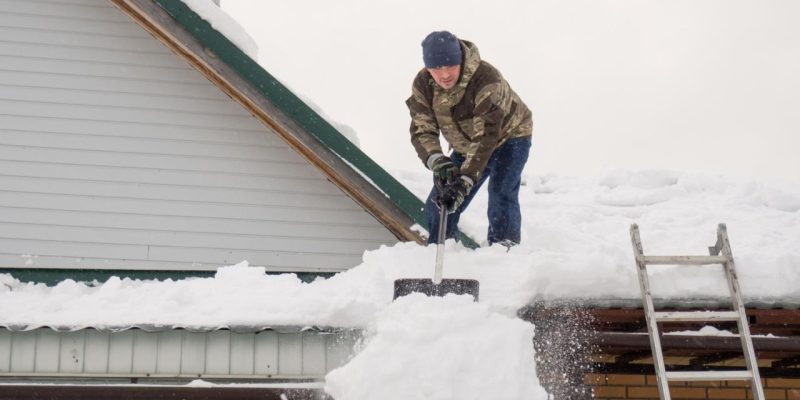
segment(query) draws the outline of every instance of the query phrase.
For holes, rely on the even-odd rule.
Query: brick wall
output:
[[[655,375],[587,374],[583,382],[592,388],[593,399],[659,399]],[[715,381],[711,382],[670,382],[670,393],[673,400],[688,399],[752,399],[752,394],[749,383],[743,382],[724,382]],[[770,400],[800,400],[800,379],[788,379],[771,378],[762,380],[766,398]]]

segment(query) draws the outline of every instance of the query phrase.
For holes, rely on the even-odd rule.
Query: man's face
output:
[[[427,70],[432,76],[434,80],[438,85],[444,89],[451,89],[457,82],[459,78],[460,74],[461,65],[455,65],[451,66],[445,66],[437,68],[427,68]]]

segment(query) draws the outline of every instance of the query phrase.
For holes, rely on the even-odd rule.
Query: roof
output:
[[[541,358],[551,362],[539,367],[557,372],[562,370],[587,371],[598,373],[653,374],[652,354],[643,308],[631,301],[543,302],[534,303],[518,312],[520,317],[533,323],[536,328],[535,345]],[[662,324],[662,347],[669,370],[740,369],[744,362],[740,338],[724,331],[736,331],[735,323],[689,323]],[[762,377],[800,378],[800,311],[795,304],[788,303],[781,306],[765,302],[747,303],[746,311]],[[655,306],[661,310],[701,310],[730,309],[730,301],[710,300],[693,301],[685,300],[659,300]],[[715,335],[701,334],[696,331],[704,325],[710,325],[723,331]]]
[[[295,150],[400,239],[423,242],[418,233],[410,228],[415,224],[425,225],[424,205],[417,197],[346,138],[323,118],[257,63],[180,0],[110,0],[114,4],[155,37],[188,62],[215,84],[252,113],[260,121],[271,128]],[[465,244],[477,248],[477,243],[460,233]]]

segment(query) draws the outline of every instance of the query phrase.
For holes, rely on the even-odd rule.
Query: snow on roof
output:
[[[800,294],[800,196],[789,191],[778,190],[753,182],[743,182],[722,177],[663,171],[622,171],[595,178],[533,176],[521,190],[524,229],[522,244],[510,250],[497,246],[471,250],[451,241],[446,246],[444,277],[476,278],[481,281],[481,301],[496,312],[511,315],[534,300],[582,299],[638,300],[640,295],[627,227],[634,222],[640,225],[645,255],[703,255],[716,240],[716,223],[726,222],[746,302],[798,303]],[[90,285],[67,280],[53,287],[19,282],[8,275],[0,275],[0,325],[124,327],[145,324],[199,328],[238,326],[312,326],[365,327],[391,302],[393,280],[403,277],[430,277],[436,249],[405,242],[365,253],[361,265],[330,278],[304,283],[293,274],[265,275],[263,268],[242,264],[220,268],[215,277],[158,282],[113,278],[106,282]],[[651,283],[655,298],[682,299],[719,299],[727,296],[721,267],[664,267],[651,270]],[[484,236],[486,201],[485,190],[476,199],[462,220],[463,228],[477,237]],[[428,172],[397,174],[417,194],[428,192]]]
[[[444,277],[474,278],[480,280],[480,304],[463,295],[432,299],[417,294],[392,301],[393,280],[403,277],[431,277],[436,247],[405,243],[366,252],[361,265],[332,277],[304,283],[293,274],[265,275],[265,268],[241,264],[220,268],[214,277],[159,282],[113,278],[103,283],[86,284],[67,280],[53,287],[21,282],[6,274],[0,276],[0,325],[19,328],[45,326],[67,329],[87,326],[110,329],[135,326],[180,327],[198,330],[248,326],[322,326],[364,328],[365,339],[353,361],[326,376],[326,390],[342,399],[409,398],[408,393],[440,393],[444,399],[449,390],[457,390],[467,398],[485,398],[482,388],[502,390],[498,398],[547,398],[536,379],[531,342],[534,328],[515,317],[518,310],[533,301],[587,300],[632,301],[640,298],[628,229],[631,222],[640,224],[645,254],[678,255],[703,254],[716,240],[716,223],[727,223],[745,301],[795,303],[800,299],[800,200],[794,189],[778,190],[756,183],[715,176],[663,171],[620,171],[597,178],[582,177],[532,176],[521,190],[524,231],[522,244],[508,251],[500,245],[472,250],[451,241],[446,244]],[[720,299],[727,295],[721,267],[666,267],[651,273],[653,293],[659,299]],[[481,193],[463,217],[463,228],[480,238],[485,230],[486,195]],[[429,190],[430,175],[426,172],[404,172],[396,174],[420,196]],[[464,366],[474,374],[464,381]],[[409,373],[410,369],[432,371],[424,374]]]
[[[252,38],[245,30],[242,26],[226,13],[216,4],[211,0],[181,0],[193,11],[205,20],[209,22],[214,29],[221,33],[252,59],[258,61],[258,46]]]

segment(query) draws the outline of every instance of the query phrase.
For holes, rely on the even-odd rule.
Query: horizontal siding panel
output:
[[[64,17],[75,19],[83,19],[125,23],[130,24],[131,20],[117,9],[106,4],[106,7],[90,7],[77,4],[62,4],[44,1],[20,0],[3,0],[0,4],[0,12],[14,14],[39,15],[47,16]]]
[[[31,255],[56,256],[63,257],[74,257],[75,261],[88,256],[101,259],[126,259],[147,260],[148,251],[147,246],[137,245],[103,244],[72,241],[51,241],[31,240],[14,236],[14,238],[0,237],[0,248],[3,254],[20,255],[18,256]]]
[[[0,99],[0,112],[7,115],[22,115],[52,118],[59,118],[124,122],[142,124],[170,125],[190,128],[194,127],[217,128],[226,129],[230,124],[235,125],[251,123],[255,121],[250,115],[234,116],[209,115],[201,112],[182,112],[137,108],[127,108],[100,106],[91,106],[45,102],[32,102],[12,101]]]
[[[72,5],[78,5],[94,7],[105,7],[109,6],[105,2],[96,0],[30,0],[35,1],[43,3],[65,4]]]
[[[0,42],[0,65],[4,70],[40,72],[44,73],[55,72],[70,75],[136,79],[204,85],[209,84],[205,77],[187,67],[185,69],[165,68],[117,63],[89,62],[79,59],[59,59],[42,55],[23,56],[19,51],[31,53],[24,46],[18,45],[16,54],[7,48],[8,44]]]
[[[306,163],[298,154],[286,147],[248,145],[167,140],[156,138],[140,138],[88,135],[65,133],[42,133],[26,131],[15,131],[7,130],[0,126],[0,144],[11,146],[21,146],[59,148],[88,151],[121,152],[170,156],[189,157],[203,157],[217,159],[223,159],[233,162],[241,160],[246,161],[265,161],[271,163],[277,162]],[[265,164],[261,166],[267,168],[269,164]]]
[[[16,161],[9,161],[0,159],[0,170],[4,174],[14,176],[77,179],[170,185],[189,187],[222,188],[282,191],[301,194],[333,194],[337,189],[327,184],[307,184],[325,181],[300,180],[295,178],[273,177],[258,177],[239,175],[202,172],[195,172],[152,170],[138,168],[110,167],[49,163],[43,163]]]
[[[72,267],[78,269],[93,268],[110,269],[169,270],[215,270],[218,266],[233,265],[247,260],[252,266],[264,266],[276,269],[289,268],[296,271],[330,271],[351,268],[361,263],[361,255],[305,253],[304,254],[258,250],[243,251],[239,250],[168,247],[158,246],[143,247],[61,241],[45,242],[37,240],[9,239],[0,237],[0,248],[3,254],[14,260],[23,261],[24,265],[18,268],[40,267],[44,260],[58,257],[64,263],[53,263],[51,268],[67,268]]]
[[[257,124],[244,124],[240,126],[231,126],[224,128],[190,128],[174,126],[153,125],[119,122],[49,118],[42,118],[34,116],[4,115],[0,109],[0,126],[8,130],[53,133],[70,133],[101,136],[145,138],[171,140],[189,142],[201,142],[217,144],[231,144],[285,147],[287,145],[273,133],[265,129],[263,125]]]
[[[90,256],[76,257],[70,257],[39,255],[34,255],[23,253],[3,253],[8,250],[2,246],[0,254],[0,267],[12,269],[77,269],[156,271],[216,271],[219,267],[236,263],[227,264],[194,262],[188,262],[184,260],[173,261],[126,259],[94,258]],[[302,258],[275,258],[276,262],[268,265],[257,265],[265,267],[268,272],[337,272],[352,267],[361,263],[361,256],[330,256],[331,262],[327,267],[310,267],[302,262]],[[4,244],[0,239],[0,247]],[[290,261],[294,262],[294,264],[287,263]],[[283,261],[283,264],[276,261]]]
[[[9,86],[15,85],[20,86],[48,88],[70,89],[116,93],[148,95],[152,97],[161,96],[172,98],[175,103],[188,99],[193,99],[231,103],[229,98],[216,88],[209,85],[205,86],[192,83],[170,82],[128,78],[74,75],[58,72],[47,73],[43,72],[17,71],[6,69],[4,65],[0,65],[0,85]]]
[[[361,255],[365,247],[377,247],[381,243],[368,240],[346,240],[240,235],[234,235],[221,233],[200,233],[153,231],[91,227],[91,228],[49,225],[20,224],[0,222],[0,237],[8,237],[13,234],[13,239],[21,239],[48,242],[66,241],[89,244],[116,245],[127,246],[166,247],[190,249],[187,253],[193,253],[194,249],[215,250],[224,252],[235,251],[261,251],[302,254],[307,253],[312,249],[316,253],[331,255]]]
[[[34,255],[29,252],[16,251],[17,247],[11,248],[2,247],[0,254],[0,267],[12,269],[77,269],[117,270],[172,271],[214,271],[222,265],[216,264],[210,264],[179,262],[156,261],[131,259],[94,258],[90,256],[73,257],[38,254]],[[0,245],[4,244],[3,239],[0,239]]]
[[[119,221],[107,227],[149,229],[168,229],[171,225],[175,230],[186,231],[209,232],[209,227],[227,233],[255,234],[264,229],[275,229],[259,225],[263,223],[274,224],[283,231],[305,230],[304,225],[311,225],[332,235],[346,233],[357,236],[373,237],[380,226],[362,209],[353,206],[350,210],[342,210],[307,207],[303,208],[288,204],[280,206],[266,207],[155,200],[125,199],[101,196],[81,196],[41,193],[12,192],[0,190],[0,207],[6,207],[8,213],[22,213],[24,209],[74,212],[97,213],[97,223],[111,224],[115,220]],[[83,226],[94,220],[89,214],[79,216],[84,221]],[[12,215],[0,215],[0,220],[9,221]],[[299,225],[295,228],[288,227],[285,223],[295,223]],[[241,222],[258,224],[249,228]],[[367,233],[359,233],[358,229],[372,231]],[[332,227],[339,227],[343,232],[338,232]],[[323,229],[326,225],[330,227],[330,231]],[[180,217],[175,220],[169,220],[170,217]],[[24,221],[20,216],[16,222]],[[30,222],[45,223],[40,220],[34,221]],[[153,217],[152,221],[142,220]],[[130,220],[134,216],[139,220]]]
[[[70,179],[37,178],[0,175],[0,187],[3,192],[19,192],[60,195],[85,196],[131,200],[157,200],[222,205],[267,207],[274,206],[289,206],[295,208],[312,208],[320,210],[362,210],[354,207],[352,200],[338,193],[320,194],[295,194],[278,191],[256,190],[237,190],[221,188],[187,187],[108,181],[95,181]]]
[[[72,32],[59,30],[52,27],[37,28],[21,27],[11,27],[0,24],[0,38],[6,42],[52,46],[55,44],[68,50],[76,48],[92,48],[116,52],[127,51],[133,53],[141,52],[148,53],[148,56],[158,54],[172,60],[163,65],[179,65],[179,59],[172,54],[164,45],[147,37],[130,37],[117,35],[113,36],[104,34]]]
[[[14,14],[0,13],[0,26],[9,27],[54,30],[81,33],[89,33],[116,36],[122,36],[134,38],[147,38],[151,36],[139,27],[134,24],[122,24],[118,22],[96,21],[91,21],[60,17],[24,14]],[[86,0],[86,2],[95,5],[103,0]],[[107,7],[104,3],[101,7]]]
[[[18,161],[12,161],[0,159],[0,171],[7,175],[19,176],[42,177],[46,178],[53,177],[75,179],[145,183],[242,189],[256,189],[283,190],[294,193],[313,193],[326,194],[333,193],[327,184],[321,185],[323,179],[311,176],[305,177],[296,176],[294,177],[228,173],[135,167],[125,167],[98,165],[87,165]]]
[[[252,219],[211,217],[205,216],[197,217],[169,215],[157,215],[114,213],[97,211],[80,211],[14,207],[3,205],[0,208],[0,222],[25,223],[44,225],[130,229],[147,231],[213,233],[235,235],[276,236],[303,238],[376,240],[384,235],[381,226],[374,224],[366,225],[356,225],[351,221],[339,222],[323,219],[314,220],[306,216],[297,219],[309,219],[303,222],[291,219],[293,213],[304,212],[311,214],[333,216],[330,212],[326,213],[310,210],[290,210],[284,209],[268,210],[270,215],[253,215]],[[274,217],[276,212],[282,212],[278,220],[263,219],[270,216]],[[361,222],[365,224],[371,222],[359,215]],[[155,209],[165,213],[172,210]]]
[[[171,97],[103,91],[95,91],[79,89],[63,89],[21,86],[9,84],[0,93],[0,99],[12,101],[35,102],[111,107],[187,112],[199,112],[227,117],[231,116],[240,117],[251,117],[239,104],[226,99],[211,100],[184,98],[177,100]]]
[[[309,165],[301,160],[291,157],[287,157],[285,152],[276,156],[277,160],[273,161],[259,161],[244,159],[204,156],[135,153],[131,152],[121,152],[109,150],[81,150],[66,148],[54,148],[30,147],[14,145],[0,145],[0,159],[35,162],[49,162],[56,159],[58,163],[135,168],[239,174],[262,176],[287,177],[297,179],[320,179],[320,174]]]
[[[115,65],[124,67],[129,66],[149,67],[153,70],[164,72],[170,71],[174,72],[200,74],[190,68],[188,64],[184,63],[171,54],[146,53],[134,51],[103,49],[88,47],[72,47],[56,44],[50,44],[28,43],[10,40],[3,37],[0,41],[0,54],[4,55],[40,59],[50,59],[76,61]]]
[[[339,268],[344,269],[353,267],[361,263],[361,254],[357,255],[331,254],[307,253],[303,254],[265,251],[252,251],[201,249],[194,249],[190,252],[183,248],[151,246],[150,251],[151,258],[166,261],[185,261],[189,256],[201,263],[223,265],[233,265],[245,260],[252,266],[281,266],[299,268],[311,271],[317,269],[322,271]]]

